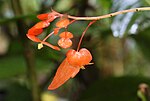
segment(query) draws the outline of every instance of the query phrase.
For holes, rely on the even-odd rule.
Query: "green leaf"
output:
[[[150,33],[150,28],[148,28],[144,30],[135,35],[132,35],[132,39],[133,37],[136,41],[141,50],[145,56],[146,57],[150,60],[150,46],[149,48],[150,42],[150,36],[149,31]]]
[[[4,57],[0,59],[0,79],[2,79],[12,77],[21,75],[25,75],[26,71],[26,65],[27,67],[24,57],[21,55],[12,55],[10,56]],[[54,66],[53,62],[48,61],[48,60],[46,61],[39,58],[36,58],[36,68],[37,72],[41,72],[43,70],[48,70],[46,69],[52,70]]]

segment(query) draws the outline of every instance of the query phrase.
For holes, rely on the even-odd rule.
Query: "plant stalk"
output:
[[[27,75],[29,82],[29,86],[31,89],[31,91],[32,101],[40,101],[40,96],[39,87],[38,85],[36,71],[35,66],[35,62],[34,53],[32,49],[32,45],[29,42],[26,37],[26,30],[24,30],[28,28],[26,28],[27,26],[27,25],[23,19],[18,19],[17,18],[16,23],[18,29],[19,37],[19,41],[22,43],[23,47],[23,51],[27,66]],[[14,12],[16,16],[18,16],[22,15],[22,12],[20,4],[20,0],[11,0],[11,4]]]
[[[131,12],[145,11],[149,11],[150,9],[150,7],[142,7],[140,8],[136,8],[125,10],[120,11],[108,14],[100,16],[94,17],[79,17],[68,15],[68,18],[76,20],[100,20],[106,18],[112,17],[117,15],[126,13]]]

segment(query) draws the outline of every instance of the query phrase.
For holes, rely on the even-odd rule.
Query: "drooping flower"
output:
[[[67,31],[60,33],[59,37],[61,38],[58,40],[58,45],[63,48],[68,48],[72,46],[72,43],[71,38],[73,38],[73,34],[70,32]]]
[[[60,50],[60,48],[49,43],[42,40],[37,37],[38,35],[42,34],[44,28],[48,27],[52,21],[59,17],[62,17],[62,15],[54,11],[50,12],[52,13],[41,14],[36,17],[41,20],[43,21],[41,21],[36,24],[31,28],[29,29],[27,34],[26,34],[29,39],[35,42],[39,42],[40,44],[38,45],[43,46],[42,44],[43,44],[56,50]],[[40,46],[39,49],[41,48]]]
[[[68,80],[71,78],[74,78],[80,70],[80,69],[84,69],[84,66],[90,64],[91,59],[92,61],[92,56],[90,52],[85,48],[83,48],[79,50],[79,52],[76,51],[72,49],[67,52],[66,57],[63,62],[62,62],[58,68],[54,77],[51,83],[48,88],[48,90],[53,90],[59,87],[63,84]]]

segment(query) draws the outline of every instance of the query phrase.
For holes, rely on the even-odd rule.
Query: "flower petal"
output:
[[[46,13],[44,14],[40,14],[36,17],[41,20],[45,20],[48,19],[48,15],[50,14]]]
[[[43,31],[43,29],[36,29],[33,27],[29,29],[27,34],[34,35],[35,36],[41,34]]]
[[[56,27],[61,28],[67,27],[70,23],[69,19],[65,18],[64,19],[60,19],[56,24]]]
[[[60,38],[58,41],[58,45],[63,48],[68,48],[72,46],[72,41],[68,38]]]
[[[45,21],[41,21],[39,22],[33,26],[35,29],[40,29],[48,27],[50,24],[49,22]]]
[[[65,31],[65,32],[60,33],[59,37],[64,38],[73,38],[73,34],[70,32]]]

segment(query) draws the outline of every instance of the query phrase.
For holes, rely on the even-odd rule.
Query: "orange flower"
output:
[[[45,28],[49,26],[51,24],[49,22],[45,21],[41,21],[39,22],[33,26],[33,27],[29,29],[27,34],[26,34],[29,39],[35,42],[40,42],[42,41],[38,38],[36,37],[39,35],[43,32],[43,28]]]
[[[56,23],[56,27],[60,28],[64,28],[68,26],[70,23],[69,19],[67,18],[63,18],[61,19]]]
[[[43,44],[47,46],[53,48],[51,49],[60,50],[60,48],[56,46],[54,46],[51,44],[47,42],[44,41],[47,39],[47,36],[44,40],[40,40],[37,36],[41,34],[42,34],[44,28],[48,27],[50,25],[50,21],[51,22],[58,17],[62,17],[62,14],[60,14],[54,11],[50,12],[52,13],[41,14],[36,17],[41,20],[43,21],[41,21],[36,24],[31,28],[29,29],[27,34],[26,34],[29,39],[35,42],[40,42],[39,47],[38,45],[38,49],[41,49],[43,46]],[[53,33],[49,35],[50,37]]]
[[[41,20],[45,20],[49,18],[48,17],[49,13],[45,13],[47,14],[40,14],[36,17]]]
[[[67,57],[68,63],[73,66],[77,66],[81,67],[82,66],[90,64],[89,63],[92,59],[92,55],[91,54],[87,49],[83,48],[79,50],[79,52],[72,49],[68,51],[66,55]]]
[[[69,39],[73,38],[73,34],[70,32],[64,31],[66,32],[63,32],[59,35],[60,39],[58,41],[58,45],[63,48],[68,48],[72,46],[72,41]]]
[[[53,90],[59,87],[63,84],[68,80],[71,78],[74,78],[79,71],[84,68],[83,66],[90,64],[91,59],[92,61],[92,56],[90,52],[87,49],[83,48],[82,49],[81,48],[79,52],[78,52],[72,49],[67,52],[67,56],[65,60],[61,63],[57,70],[53,80],[52,81],[48,88],[48,90]]]
[[[50,24],[51,23],[46,20],[42,21],[39,22],[33,26],[35,30],[36,29],[40,29],[48,27]]]
[[[68,38],[60,38],[58,41],[58,45],[63,48],[68,48],[72,46],[72,41]]]
[[[73,34],[70,32],[65,31],[65,32],[60,33],[59,37],[64,38],[73,38]]]

